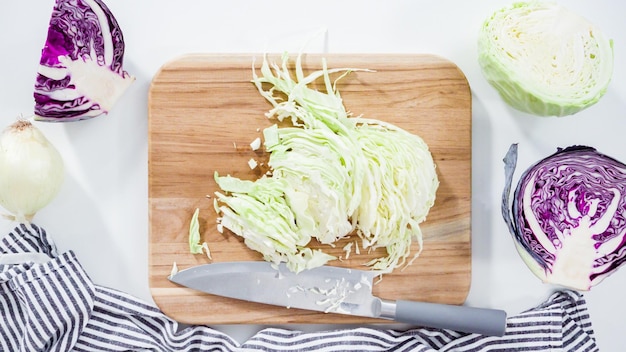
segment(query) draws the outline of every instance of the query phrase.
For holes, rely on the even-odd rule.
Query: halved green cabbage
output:
[[[574,114],[596,103],[605,93],[613,72],[613,41],[606,38],[598,28],[582,17],[557,4],[549,2],[518,2],[503,8],[492,14],[484,23],[479,34],[478,45],[478,61],[486,79],[509,105],[521,111],[541,116],[562,116]]]

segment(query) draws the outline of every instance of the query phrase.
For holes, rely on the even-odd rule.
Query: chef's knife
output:
[[[229,262],[208,264],[196,266],[178,272],[168,277],[172,282],[211,294],[255,302],[286,307],[387,319],[419,326],[438,328],[495,336],[503,336],[506,325],[506,313],[501,310],[401,300],[393,301],[379,298],[372,295],[373,278],[381,273],[374,271],[366,271],[328,266],[305,270],[297,274],[288,270],[284,264],[276,265],[261,261]]]

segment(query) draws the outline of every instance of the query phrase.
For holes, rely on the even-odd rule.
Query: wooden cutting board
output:
[[[237,236],[217,231],[212,195],[218,189],[212,177],[215,172],[253,180],[261,175],[259,169],[251,170],[246,162],[253,157],[262,163],[268,156],[251,150],[250,143],[273,123],[263,115],[271,108],[251,82],[254,54],[199,54],[180,57],[163,65],[152,81],[149,94],[149,282],[154,301],[169,316],[183,323],[213,324],[355,323],[382,322],[375,319],[318,313],[245,302],[205,294],[170,283],[167,278],[175,261],[181,270],[194,265],[216,262],[262,259],[260,255],[247,248]],[[436,202],[422,228],[424,236],[423,252],[413,265],[384,276],[374,287],[374,294],[385,299],[403,299],[456,304],[462,304],[468,294],[471,272],[470,199],[471,195],[471,95],[466,78],[456,65],[442,58],[429,55],[330,55],[325,55],[329,68],[350,67],[373,69],[377,72],[354,72],[339,81],[338,87],[347,109],[354,114],[390,122],[421,136],[429,146],[436,163],[440,182]],[[190,255],[188,241],[188,226],[195,208],[200,208],[201,233],[212,253],[212,261],[204,255]],[[354,251],[347,260],[335,261],[330,265],[359,268],[370,259],[385,252],[356,255]],[[302,59],[305,70],[320,69],[322,56],[309,54]],[[340,245],[327,251],[338,256],[345,256]],[[280,55],[269,55],[269,61],[280,61]],[[260,66],[262,55],[256,55],[256,67]]]

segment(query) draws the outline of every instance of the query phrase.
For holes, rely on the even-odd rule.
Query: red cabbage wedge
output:
[[[572,146],[562,149],[534,164],[523,173],[510,201],[513,176],[517,161],[517,144],[513,144],[504,159],[506,182],[502,197],[502,214],[514,239],[518,252],[533,273],[545,282],[555,284],[582,291],[586,291],[617,270],[626,260],[626,164],[599,152],[594,148],[586,146]]]
[[[35,119],[41,121],[54,121],[61,122],[87,119],[108,113],[114,104],[134,80],[122,67],[125,47],[122,32],[112,13],[101,0],[56,0],[51,17],[46,42],[43,48],[34,91],[35,107]]]

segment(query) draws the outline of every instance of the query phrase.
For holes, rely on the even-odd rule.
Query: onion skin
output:
[[[0,136],[0,205],[13,215],[9,217],[19,222],[30,222],[36,213],[51,202],[60,190],[64,179],[65,173],[62,157],[58,151],[43,134],[40,130],[26,120],[19,120],[4,130]]]
[[[502,213],[512,235],[518,252],[533,273],[545,282],[583,291],[589,290],[626,263],[626,175],[626,164],[586,146],[572,146],[562,149],[532,165],[521,175],[511,202],[509,199],[517,155],[517,145],[512,145],[504,160],[506,183],[502,197]]]

